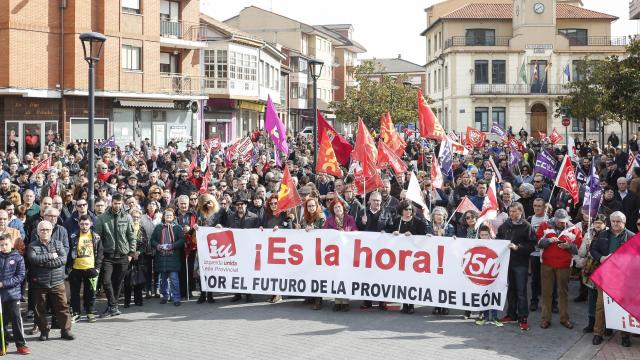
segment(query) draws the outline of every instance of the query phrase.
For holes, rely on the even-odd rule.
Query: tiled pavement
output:
[[[59,340],[59,331],[52,329],[50,341],[42,343],[30,336],[28,340],[35,359],[207,359],[211,358],[222,359],[405,359],[409,358],[432,359],[589,359],[595,354],[597,359],[639,359],[640,341],[634,337],[632,350],[620,348],[618,336],[601,346],[600,352],[590,344],[591,336],[582,336],[581,330],[586,320],[586,303],[570,304],[572,318],[576,326],[572,331],[559,325],[555,313],[551,328],[543,330],[538,327],[540,311],[532,313],[530,318],[531,330],[522,333],[514,323],[498,329],[492,325],[477,326],[470,320],[463,320],[461,312],[455,311],[447,317],[431,315],[431,308],[418,307],[415,315],[404,315],[397,311],[381,312],[376,309],[361,311],[355,302],[350,313],[333,313],[329,301],[321,311],[312,311],[309,306],[296,299],[273,305],[263,302],[231,304],[227,295],[212,304],[199,305],[192,301],[175,308],[172,304],[160,305],[157,299],[147,300],[144,307],[125,309],[123,315],[92,324],[82,321],[74,325],[73,331],[77,339],[71,342]],[[12,343],[9,357],[17,357]]]

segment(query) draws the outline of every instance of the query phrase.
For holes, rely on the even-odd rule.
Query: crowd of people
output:
[[[552,192],[554,180],[535,172],[536,155],[543,149],[562,160],[568,149],[529,137],[524,130],[519,135],[523,157],[516,167],[509,167],[509,147],[490,140],[467,155],[454,155],[451,176],[437,189],[431,178],[431,157],[437,155],[438,142],[408,138],[402,159],[416,173],[429,213],[405,197],[410,173],[382,172],[382,186],[360,195],[347,166],[344,179],[317,173],[313,167],[313,139],[302,135],[289,138],[290,153],[282,158],[281,167],[272,156],[266,132],[256,130],[250,135],[254,148],[251,159],[229,155],[224,146],[207,151],[203,145],[187,144],[181,151],[172,143],[161,149],[144,140],[140,145],[97,149],[95,189],[88,189],[88,144],[51,144],[43,154],[0,153],[0,286],[6,339],[13,339],[20,354],[30,353],[24,338],[22,318],[34,323],[27,332],[47,341],[51,328],[61,328],[61,338],[73,341],[72,324],[81,319],[91,322],[121,314],[122,307],[141,306],[150,299],[179,306],[183,300],[197,295],[197,304],[215,303],[217,294],[199,291],[196,232],[199,226],[272,229],[335,229],[341,231],[366,231],[459,238],[502,239],[510,241],[511,254],[508,272],[508,304],[503,317],[490,310],[475,316],[477,325],[517,322],[521,330],[529,330],[528,316],[531,311],[542,311],[541,329],[552,327],[554,313],[559,313],[559,324],[571,330],[574,326],[569,316],[569,281],[577,278],[580,291],[572,301],[588,301],[586,333],[593,333],[593,345],[599,345],[610,332],[604,326],[603,292],[589,280],[589,275],[640,228],[640,167],[627,178],[626,163],[638,148],[635,136],[625,149],[608,145],[602,148],[594,141],[575,142],[578,150],[577,167],[588,174],[594,162],[605,194],[597,216],[591,218],[565,191],[557,188]],[[495,175],[487,160],[493,157],[502,180],[497,184],[499,209],[497,217],[476,227],[490,181]],[[277,214],[278,196],[284,166],[288,167],[303,202],[297,207]],[[350,311],[349,299],[335,299],[333,311]],[[478,209],[454,212],[466,197]],[[303,300],[317,310],[323,307],[323,298],[308,298]],[[51,167],[32,174],[33,167],[50,157]],[[401,312],[412,315],[416,310],[413,304],[402,304]],[[448,308],[433,308],[433,315],[449,315]],[[104,295],[106,306],[97,310],[95,300]],[[623,333],[622,346],[631,346],[629,333]],[[272,303],[282,302],[282,296],[274,294],[267,300]],[[366,300],[359,307],[367,310],[375,305]],[[382,311],[390,309],[383,301],[375,304]],[[89,209],[91,191],[94,195],[94,209]],[[233,295],[231,302],[243,300],[241,294]],[[245,301],[254,301],[253,295],[245,295]]]

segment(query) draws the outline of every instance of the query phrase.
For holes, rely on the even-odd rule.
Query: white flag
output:
[[[412,172],[408,187],[406,194],[406,199],[410,200],[420,205],[425,213],[425,217],[429,210],[425,202],[416,176],[414,172]]]

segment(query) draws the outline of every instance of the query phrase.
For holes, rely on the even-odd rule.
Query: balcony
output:
[[[594,36],[592,37],[567,37],[570,46],[626,46],[630,44],[630,37],[620,36],[615,37],[607,36]]]
[[[471,95],[487,95],[491,96],[502,95],[508,96],[519,95],[535,95],[539,94],[552,95],[564,95],[569,94],[570,91],[565,84],[549,84],[537,82],[530,84],[471,84]]]
[[[202,49],[206,47],[206,43],[203,41],[205,38],[206,26],[194,23],[188,23],[180,21],[172,21],[161,18],[160,23],[160,40],[161,46],[170,47],[190,49]]]
[[[174,73],[161,73],[160,80],[161,92],[169,94],[180,95],[186,95],[197,96],[204,95],[203,80],[201,77]]]
[[[509,46],[509,41],[512,37],[490,37],[483,39],[478,39],[474,37],[457,36],[453,36],[445,41],[444,49],[455,46]]]

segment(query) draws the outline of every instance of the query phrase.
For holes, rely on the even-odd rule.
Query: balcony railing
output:
[[[160,36],[163,37],[179,39],[189,41],[204,41],[206,26],[198,24],[182,22],[183,21],[171,21],[161,18],[160,23]]]
[[[569,41],[570,46],[625,46],[629,45],[630,41],[629,37],[621,36],[616,37],[606,36],[594,36],[592,37],[567,37]]]
[[[533,95],[537,94],[558,95],[568,94],[570,91],[565,84],[549,84],[538,82],[530,84],[471,84],[471,95]]]
[[[161,92],[170,94],[189,95],[204,95],[203,81],[202,77],[181,74],[167,73],[163,73],[160,75],[161,83]]]
[[[473,37],[457,36],[453,36],[445,41],[444,49],[454,46],[508,46],[509,44],[510,37],[492,37],[484,39],[478,39]]]

